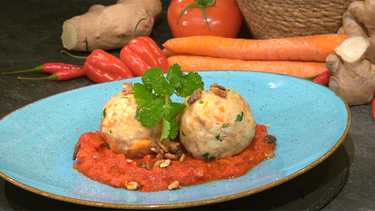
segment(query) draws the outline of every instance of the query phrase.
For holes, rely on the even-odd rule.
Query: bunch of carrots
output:
[[[163,45],[163,50],[168,58],[169,64],[178,63],[181,67],[182,71],[236,70],[268,72],[289,75],[309,79],[327,86],[329,78],[332,74],[328,70],[325,65],[326,58],[329,54],[334,53],[334,48],[347,38],[347,35],[339,34],[326,34],[324,35],[315,35],[299,37],[278,38],[263,40],[232,38],[227,38],[211,36],[197,36],[169,39]]]

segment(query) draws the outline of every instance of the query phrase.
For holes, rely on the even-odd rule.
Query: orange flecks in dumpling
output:
[[[224,106],[220,106],[219,109],[220,112],[224,113],[225,111],[225,107]]]
[[[142,149],[148,147],[151,143],[152,142],[148,140],[145,140],[141,141],[136,141],[135,144],[133,144],[130,148],[130,150],[135,150]]]

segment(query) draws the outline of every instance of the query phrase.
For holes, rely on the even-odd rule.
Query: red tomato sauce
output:
[[[173,182],[177,180],[181,186],[188,186],[200,184],[216,180],[226,179],[238,177],[247,173],[250,169],[264,161],[273,157],[276,144],[264,142],[264,138],[268,135],[266,125],[256,125],[255,135],[249,146],[243,151],[236,155],[210,161],[196,159],[187,153],[187,157],[184,162],[174,161],[166,168],[156,167],[148,170],[138,166],[142,163],[153,166],[156,161],[156,155],[150,154],[146,155],[143,159],[128,159],[122,154],[118,154],[110,150],[109,147],[101,136],[99,132],[88,132],[83,134],[80,138],[76,146],[80,143],[80,148],[75,157],[79,160],[73,167],[89,178],[99,182],[120,188],[125,188],[128,182],[132,181],[137,182],[140,186],[138,191],[149,192],[167,190],[169,185]]]

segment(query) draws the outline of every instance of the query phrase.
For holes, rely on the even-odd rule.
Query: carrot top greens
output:
[[[142,77],[143,84],[136,82],[132,88],[134,92],[134,96],[137,101],[139,112],[137,118],[143,126],[151,128],[154,127],[162,120],[163,126],[162,134],[160,140],[164,140],[168,138],[174,138],[177,136],[179,128],[177,123],[173,119],[186,108],[186,104],[174,102],[170,102],[170,97],[175,94],[180,97],[187,97],[193,93],[196,89],[201,88],[203,89],[204,84],[200,75],[195,72],[190,72],[186,74],[182,72],[180,66],[177,64],[173,64],[168,69],[165,77],[162,69],[158,68],[153,68],[146,70]]]

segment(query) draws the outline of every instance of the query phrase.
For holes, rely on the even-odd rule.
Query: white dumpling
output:
[[[149,153],[151,153],[151,148],[156,147],[156,142],[160,139],[162,131],[162,125],[160,122],[156,127],[150,128],[145,127],[136,119],[137,111],[137,105],[135,97],[134,99],[134,94],[131,89],[132,85],[130,82],[123,85],[124,89],[106,102],[103,108],[103,113],[100,125],[100,132],[112,151],[124,154],[130,158],[140,158]]]
[[[194,93],[191,97],[197,99],[196,95],[200,95],[200,99],[194,100],[187,98],[183,101],[188,105],[179,118],[180,131],[179,134],[181,144],[196,158],[205,159],[223,158],[229,156],[237,154],[245,149],[249,145],[253,138],[255,133],[255,122],[250,107],[244,98],[234,90],[213,84],[209,90],[201,91],[201,94]],[[194,101],[193,104],[187,101]]]

